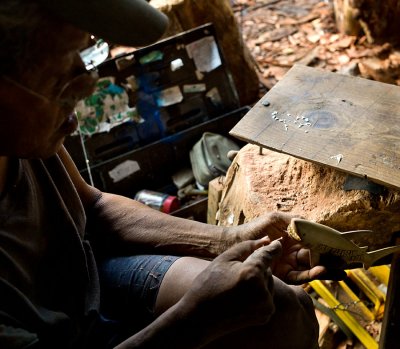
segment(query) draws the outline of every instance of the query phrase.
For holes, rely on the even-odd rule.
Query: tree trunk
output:
[[[400,38],[400,33],[398,30],[398,18],[400,14],[400,1],[396,0],[387,0],[383,1],[369,0],[334,0],[334,7],[336,20],[339,31],[349,35],[361,35],[365,34],[370,43],[374,42],[391,41],[398,42]]]

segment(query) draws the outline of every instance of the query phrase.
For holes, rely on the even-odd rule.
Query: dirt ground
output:
[[[375,80],[399,85],[400,63],[400,52],[389,43],[369,43],[366,36],[356,37],[338,33],[334,15],[332,0],[232,0],[231,2],[245,42],[250,50],[255,61],[261,82],[266,89],[270,89],[289,70],[292,65],[297,63],[325,69],[336,72],[369,78]]]

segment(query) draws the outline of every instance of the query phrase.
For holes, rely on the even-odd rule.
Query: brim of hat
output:
[[[153,7],[144,0],[40,0],[44,7],[53,13],[79,28],[88,32],[111,43],[137,47],[148,45],[158,40],[165,31],[168,25],[168,18],[162,13]]]

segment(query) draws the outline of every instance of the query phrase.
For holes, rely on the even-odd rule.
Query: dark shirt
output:
[[[84,348],[84,337],[92,321],[97,317],[99,305],[99,290],[97,273],[92,251],[88,242],[84,240],[86,217],[82,204],[68,174],[59,158],[55,156],[47,160],[21,160],[15,161],[16,170],[6,192],[0,199],[0,349],[27,348]]]

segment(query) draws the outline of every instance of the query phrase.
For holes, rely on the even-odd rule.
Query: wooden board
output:
[[[219,208],[219,205],[222,194],[224,181],[225,177],[224,176],[220,176],[209,182],[208,189],[208,198],[207,219],[207,223],[215,225],[219,222],[218,221],[216,216]]]
[[[242,140],[303,159],[338,169],[354,175],[365,177],[379,183],[400,188],[400,87],[355,77],[342,75],[304,66],[295,65],[242,119],[229,133]]]

